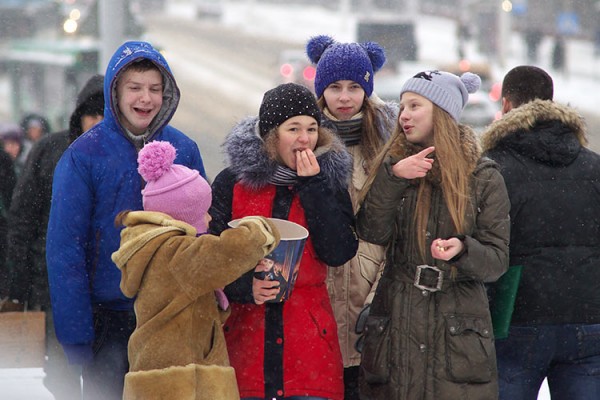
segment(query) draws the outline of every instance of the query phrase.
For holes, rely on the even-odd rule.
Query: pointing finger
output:
[[[434,152],[436,147],[432,146],[425,149],[418,153],[416,155],[424,159],[430,154]]]

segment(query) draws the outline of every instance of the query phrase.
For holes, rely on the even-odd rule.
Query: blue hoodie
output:
[[[91,346],[94,340],[93,308],[99,307],[114,310],[133,310],[133,300],[124,296],[119,288],[121,273],[111,260],[111,254],[119,248],[120,230],[114,223],[116,215],[123,210],[141,210],[143,181],[137,170],[137,149],[129,138],[120,120],[117,105],[116,89],[119,76],[132,62],[148,59],[158,66],[163,76],[163,103],[160,111],[148,128],[146,142],[154,140],[169,141],[177,150],[176,163],[195,169],[205,176],[201,155],[195,142],[168,124],[178,105],[180,92],[166,61],[158,51],[146,42],[125,42],[115,53],[110,61],[105,75],[104,86],[105,107],[104,120],[82,135],[64,152],[54,173],[52,201],[47,236],[47,267],[56,334],[71,362],[82,363],[91,357]]]

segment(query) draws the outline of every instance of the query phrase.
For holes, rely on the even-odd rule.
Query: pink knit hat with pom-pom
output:
[[[195,227],[200,234],[207,231],[205,220],[205,215],[210,207],[212,199],[212,191],[207,181],[201,177],[198,171],[174,163],[176,155],[176,150],[168,141],[153,141],[142,148],[138,156],[138,171],[147,183],[142,192],[144,210],[163,212],[178,220],[183,221]]]

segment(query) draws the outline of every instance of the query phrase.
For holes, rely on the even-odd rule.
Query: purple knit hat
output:
[[[205,215],[210,207],[212,199],[212,192],[210,186],[198,171],[174,163],[176,155],[176,149],[167,141],[153,141],[142,148],[138,156],[138,171],[147,183],[142,192],[144,210],[163,212],[178,220],[185,222],[195,227],[200,234],[206,232]]]
[[[341,80],[351,80],[361,85],[367,97],[371,96],[374,87],[373,80],[374,74],[386,63],[385,50],[377,42],[356,43],[339,43],[330,36],[326,35],[319,35],[309,39],[306,46],[306,52],[310,61],[316,64],[315,90],[317,98],[321,97],[324,91],[331,83]]]

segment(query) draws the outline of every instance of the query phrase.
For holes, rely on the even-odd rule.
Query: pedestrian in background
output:
[[[327,266],[341,266],[355,255],[358,243],[354,231],[354,219],[350,197],[347,190],[352,161],[343,144],[334,134],[321,126],[321,112],[312,93],[300,84],[287,83],[266,91],[257,117],[249,117],[238,124],[227,137],[224,144],[229,166],[216,177],[213,183],[213,203],[209,212],[213,219],[210,226],[210,233],[219,234],[225,230],[229,221],[251,215],[257,215],[288,220],[304,226],[309,232],[300,263],[298,276],[289,299],[281,302],[270,302],[279,294],[278,282],[256,279],[252,270],[224,289],[232,304],[232,313],[224,327],[231,364],[235,368],[241,399],[314,400],[343,400],[343,369],[335,320],[326,287]],[[256,272],[264,268],[259,265]]]
[[[270,253],[279,244],[279,233],[273,223],[262,217],[252,216],[243,218],[236,228],[225,230],[220,237],[205,234],[211,217],[207,212],[212,200],[210,185],[194,170],[174,164],[175,150],[169,142],[155,141],[143,147],[138,156],[138,170],[147,183],[142,192],[144,211],[123,212],[118,215],[117,222],[127,225],[122,233],[120,249],[111,256],[122,273],[120,288],[125,295],[135,299],[137,326],[130,339],[128,347],[130,370],[126,375],[123,399],[199,400],[204,399],[235,400],[239,398],[234,369],[230,367],[222,325],[231,311],[221,288],[255,266],[261,258]]]
[[[480,80],[476,74],[466,73],[460,77],[444,71],[424,71],[405,82],[400,94],[400,114],[396,129],[365,186],[366,197],[357,215],[357,230],[359,238],[388,247],[386,265],[373,300],[366,324],[360,374],[361,398],[389,400],[412,399],[447,400],[466,399],[497,399],[498,391],[493,329],[484,283],[497,280],[508,269],[509,203],[505,185],[495,163],[481,157],[476,136],[472,129],[458,123],[469,96],[479,88]]]
[[[25,158],[22,156],[24,151],[24,133],[21,127],[14,123],[0,123],[0,143],[4,152],[8,154],[11,158],[14,172],[17,177],[19,176],[24,166]]]
[[[23,164],[25,164],[29,153],[35,143],[41,139],[44,136],[48,135],[51,131],[50,124],[46,118],[36,113],[28,113],[21,120],[20,125],[24,133],[23,147],[24,147],[21,155]]]
[[[170,141],[177,150],[176,162],[205,174],[198,146],[189,138],[168,124],[176,110],[180,97],[179,90],[165,58],[147,42],[126,42],[117,49],[108,64],[104,82],[104,119],[73,142],[61,157],[54,173],[51,207],[47,234],[46,253],[52,308],[57,337],[71,363],[82,366],[84,399],[122,399],[124,376],[128,370],[127,342],[135,326],[133,300],[124,296],[119,287],[121,273],[111,259],[111,254],[119,248],[120,230],[114,224],[116,215],[121,211],[142,209],[142,180],[137,171],[137,153],[145,144],[154,140]]]
[[[316,65],[315,88],[319,106],[328,124],[339,136],[352,156],[351,182],[348,188],[355,213],[358,209],[358,194],[362,188],[371,169],[374,159],[391,135],[398,113],[398,104],[392,102],[384,103],[373,91],[375,73],[385,64],[385,51],[378,43],[339,43],[329,36],[323,35],[311,38],[307,43],[306,51],[311,61]],[[338,327],[338,333],[344,365],[345,400],[358,400],[358,367],[360,363],[360,353],[356,347],[359,337],[356,328],[359,313],[370,305],[383,268],[385,251],[383,247],[360,240],[357,255],[342,266],[329,268],[327,285]]]
[[[16,181],[16,178],[12,158],[0,146],[0,311],[8,299],[8,295],[10,284],[10,273],[6,259],[7,245],[7,229],[8,231],[7,218],[8,212],[11,202],[12,195]]]
[[[555,42],[552,53],[552,65],[553,69],[557,72],[562,73],[566,72],[566,47],[565,41],[563,37],[558,36],[555,40]]]
[[[536,28],[530,27],[525,30],[524,35],[524,39],[526,46],[527,58],[528,62],[534,63],[537,62],[538,56],[538,50],[544,36],[543,32]]]
[[[491,125],[482,137],[483,151],[500,165],[511,203],[510,265],[522,265],[522,270],[508,338],[496,341],[501,400],[535,399],[546,377],[552,399],[579,400],[600,398],[600,300],[600,294],[595,284],[600,278],[600,209],[600,155],[588,149],[584,120],[573,108],[553,102],[553,80],[547,72],[535,66],[521,65],[510,70],[504,78],[502,86],[502,118]]]
[[[81,393],[80,375],[73,369],[69,368],[62,348],[56,339],[51,309],[46,262],[46,234],[50,210],[53,173],[59,159],[70,144],[78,137],[102,119],[104,112],[103,76],[95,75],[88,80],[78,95],[75,108],[70,118],[69,129],[43,136],[33,145],[26,164],[16,186],[8,218],[9,223],[8,236],[8,258],[11,280],[9,298],[14,311],[16,304],[20,304],[20,309],[41,310],[46,312],[46,344],[47,360],[44,368],[45,372],[44,383],[57,400],[74,398]]]
[[[21,127],[25,133],[25,139],[29,141],[33,144],[40,140],[43,136],[47,135],[51,132],[51,128],[49,123],[47,119],[41,115],[34,113],[29,113],[24,116],[21,121]]]

